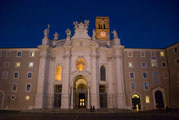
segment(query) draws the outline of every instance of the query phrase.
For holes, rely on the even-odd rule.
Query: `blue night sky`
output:
[[[128,48],[165,48],[174,43],[179,42],[179,0],[0,0],[0,48],[35,48],[40,45],[43,37],[43,30],[47,27],[47,23],[51,25],[50,30],[50,39],[54,39],[53,38],[54,31],[59,33],[59,39],[62,39],[66,37],[65,31],[67,28],[71,29],[73,35],[74,28],[73,21],[77,21],[79,22],[85,19],[89,19],[90,23],[89,28],[89,34],[91,37],[92,31],[95,27],[95,20],[96,16],[110,16],[110,30],[116,29],[121,40],[121,44]]]

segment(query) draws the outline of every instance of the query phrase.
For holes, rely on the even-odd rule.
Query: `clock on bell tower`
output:
[[[105,40],[109,40],[110,36],[109,20],[109,17],[96,17],[96,38],[98,39]]]

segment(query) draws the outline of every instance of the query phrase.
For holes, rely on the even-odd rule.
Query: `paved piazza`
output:
[[[179,112],[168,112],[170,113],[151,111],[153,112],[141,112],[137,113],[131,112],[126,112],[108,113],[104,113],[98,112],[92,113],[88,112],[84,113],[76,112],[78,113],[58,113],[40,112],[13,112],[1,111],[0,114],[0,120],[179,120]]]

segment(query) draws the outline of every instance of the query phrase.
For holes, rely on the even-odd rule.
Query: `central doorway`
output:
[[[74,102],[74,106],[76,109],[83,108],[87,108],[87,95],[88,97],[87,92],[87,82],[84,76],[80,75],[75,78],[74,87],[74,95],[75,97]]]

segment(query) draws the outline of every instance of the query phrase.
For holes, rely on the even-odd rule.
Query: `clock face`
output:
[[[101,33],[100,31],[100,36],[102,37],[106,37],[106,32],[102,31]]]

